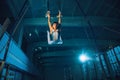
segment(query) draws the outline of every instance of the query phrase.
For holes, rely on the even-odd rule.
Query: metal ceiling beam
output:
[[[78,66],[81,62],[76,60],[75,62],[75,60],[71,61],[70,60],[68,61],[64,62],[66,61],[58,61],[54,62],[56,61],[50,62],[51,61],[43,62],[42,61],[42,65],[45,67],[49,67],[47,66],[52,67],[59,67],[57,68],[62,67],[69,66],[73,66],[78,64]]]
[[[95,45],[94,44],[94,40],[92,39],[87,40],[89,39],[70,39],[68,40],[64,40],[64,44],[63,42],[62,46],[86,46],[84,45],[89,46]],[[112,44],[116,44],[116,42],[111,40],[96,40],[99,46],[100,45],[110,45],[110,42]],[[43,47],[48,46],[50,46],[46,43],[48,42],[36,42],[38,43],[33,43],[32,46],[35,46],[33,45],[38,46],[45,46]],[[72,43],[71,44],[71,42],[72,42]],[[54,46],[54,45],[53,44],[53,46]]]
[[[69,47],[73,49],[77,49],[77,48],[81,49],[82,48],[94,50],[95,45],[94,40],[90,39],[89,40],[87,39],[71,39],[69,40],[64,40],[64,42],[61,46],[60,44],[59,46],[65,47]],[[99,49],[102,49],[110,46],[111,45],[116,45],[117,43],[118,42],[107,40],[96,40],[97,44],[99,47]],[[48,45],[47,42],[38,42],[34,43],[28,46],[30,47],[28,49],[30,50],[32,48],[42,47],[45,48],[54,47],[58,46],[58,45]]]
[[[95,16],[97,17],[93,16],[90,16],[86,18],[89,19],[89,20],[91,23],[93,27],[98,27],[111,26],[115,26],[113,27],[117,26],[120,26],[120,19],[111,18],[107,17],[99,17]],[[62,20],[62,26],[67,27],[65,26],[70,27],[76,26],[79,27],[84,27],[82,26],[87,27],[89,26],[85,19],[82,17],[63,17]],[[39,25],[47,26],[48,25],[47,22],[47,18],[24,18],[23,24],[26,26],[41,26]],[[51,21],[55,21],[57,19],[53,17],[52,16]]]
[[[93,54],[91,55],[95,54],[95,51],[90,49],[80,49],[78,50],[71,50],[57,51],[51,52],[47,52],[43,54],[38,54],[41,58],[46,59],[48,59],[60,57],[66,57],[79,56],[82,52],[83,51],[86,53]]]
[[[76,56],[75,54],[71,55],[67,54],[69,55],[63,55],[62,54],[58,56],[59,55],[55,56],[56,55],[50,56],[46,56],[48,57],[44,56],[45,57],[42,56],[40,57],[38,61],[44,65],[49,65],[47,64],[51,65],[60,64],[60,65],[63,64],[61,65],[65,64],[63,65],[69,64],[73,63],[71,64],[76,63],[78,63],[79,62],[78,57],[80,54],[79,52]],[[63,50],[63,54],[65,53]]]

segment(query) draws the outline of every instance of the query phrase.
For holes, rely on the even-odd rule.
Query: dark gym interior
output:
[[[0,80],[120,80],[120,4],[120,0],[0,0]],[[49,45],[47,42],[47,36],[48,24],[46,14],[47,11],[50,11],[51,17],[51,21],[53,22],[57,20],[56,16],[58,13],[60,10],[62,15],[61,20],[61,36],[64,44],[57,44]]]

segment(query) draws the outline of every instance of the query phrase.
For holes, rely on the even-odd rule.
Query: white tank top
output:
[[[59,40],[58,39],[58,31],[54,31],[53,29],[52,33],[52,37],[53,41]]]

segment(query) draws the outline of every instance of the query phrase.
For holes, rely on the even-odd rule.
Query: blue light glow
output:
[[[88,56],[84,55],[86,54],[82,54],[79,56],[79,60],[82,62],[87,62],[85,61],[89,60]]]
[[[30,32],[29,34],[30,38],[32,35]]]

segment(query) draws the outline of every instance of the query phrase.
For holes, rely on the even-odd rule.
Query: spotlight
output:
[[[82,62],[85,62],[90,59],[84,54],[83,54],[79,56],[79,60]]]
[[[30,38],[32,35],[30,32],[29,34]]]

